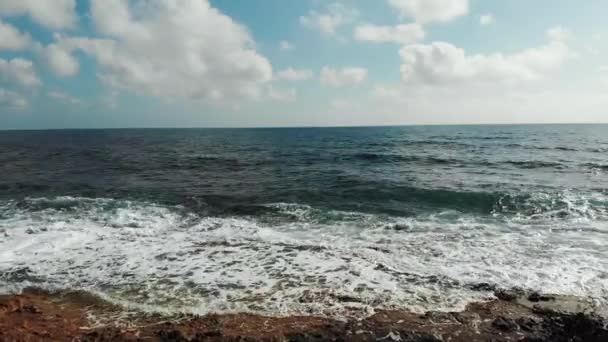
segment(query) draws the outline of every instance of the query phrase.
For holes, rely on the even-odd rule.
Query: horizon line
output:
[[[464,126],[535,126],[548,125],[557,126],[578,125],[582,126],[591,125],[608,125],[608,122],[542,122],[520,123],[505,123],[467,123],[425,124],[399,124],[377,125],[345,125],[309,126],[236,126],[203,126],[187,127],[183,126],[165,127],[156,126],[144,127],[140,126],[126,127],[89,127],[57,128],[0,128],[0,132],[31,131],[73,131],[118,130],[141,130],[148,129],[152,130],[171,129],[283,129],[306,128],[360,128],[419,127]]]
[[[154,126],[145,127],[145,126],[119,127],[85,127],[63,128],[0,128],[0,132],[17,131],[57,131],[80,130],[142,130],[185,129],[276,129],[297,129],[328,128],[369,128],[412,127],[430,127],[453,126],[528,126],[551,125],[608,125],[608,122],[553,122],[543,123],[539,122],[537,123],[447,123],[443,124],[439,123],[435,124],[398,124],[376,125],[338,125],[316,126],[312,125],[292,126],[204,126],[187,127],[183,126],[166,127]]]

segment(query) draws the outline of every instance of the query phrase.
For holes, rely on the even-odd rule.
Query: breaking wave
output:
[[[608,301],[608,226],[607,199],[602,193],[586,196],[565,192],[560,194],[490,195],[482,198],[491,202],[494,209],[486,215],[449,210],[408,217],[335,210],[294,203],[268,203],[257,214],[234,216],[203,216],[187,208],[146,202],[101,198],[66,197],[32,198],[0,202],[0,292],[17,291],[29,285],[52,289],[82,289],[97,293],[116,302],[148,309],[199,313],[244,311],[269,314],[370,312],[378,308],[407,308],[415,310],[458,310],[468,302],[491,297],[491,292],[474,284],[487,283],[497,287],[520,287],[560,294],[587,296]]]

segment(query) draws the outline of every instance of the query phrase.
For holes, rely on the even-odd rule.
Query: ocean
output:
[[[160,312],[249,312],[271,314],[319,314],[368,313],[380,308],[400,308],[420,311],[461,309],[469,302],[490,299],[494,289],[516,287],[549,293],[588,297],[600,303],[608,304],[608,125],[501,125],[343,128],[57,130],[0,132],[0,293],[14,293],[26,287],[84,290],[129,307]]]

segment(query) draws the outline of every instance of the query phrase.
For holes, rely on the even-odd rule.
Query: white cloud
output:
[[[13,26],[0,20],[0,50],[23,50],[27,48],[31,43],[31,37],[26,33],[21,32]]]
[[[66,93],[58,91],[49,91],[47,94],[49,97],[57,101],[65,104],[74,105],[78,105],[83,104],[81,100]]]
[[[300,24],[306,28],[319,30],[323,34],[328,35],[335,35],[338,28],[354,21],[358,15],[358,11],[354,9],[345,6],[339,3],[333,3],[327,7],[323,13],[312,10],[305,16],[300,17]]]
[[[434,22],[447,22],[464,15],[468,13],[469,7],[469,0],[388,0],[389,5],[398,10],[402,16],[412,18],[417,22],[422,24]]]
[[[288,41],[282,40],[284,41],[280,41],[279,46],[280,50],[283,51],[287,51],[294,50],[296,46]]]
[[[608,104],[608,97],[601,96],[603,89],[597,86],[597,79],[589,78],[589,84],[577,79],[576,86],[580,91],[572,91],[574,85],[568,81],[568,74],[560,71],[569,59],[576,55],[567,42],[573,35],[565,28],[554,28],[547,31],[548,38],[546,43],[514,53],[470,54],[452,44],[439,42],[407,46],[401,49],[403,82],[391,85],[377,85],[370,93],[369,98],[356,99],[349,114],[361,118],[372,111],[386,123],[411,123],[430,124],[449,123],[570,122],[574,120],[582,122],[601,121],[603,108]],[[575,118],[572,113],[582,113]]]
[[[382,26],[370,25],[370,24],[358,26],[355,30],[355,38],[358,40],[378,43],[389,42],[393,42],[401,44],[410,44],[421,40],[425,37],[425,33],[421,25],[415,23],[413,24],[406,24],[394,26]]]
[[[468,56],[464,50],[446,42],[435,42],[429,45],[419,44],[404,47],[399,51],[403,61],[401,71],[403,80],[407,82],[437,85],[447,85],[455,83],[476,82],[507,82],[536,80],[541,78],[547,73],[556,69],[574,54],[563,39],[567,36],[565,29],[550,29],[548,33],[550,40],[547,44],[512,54],[497,53],[488,55],[478,54]]]
[[[14,58],[10,60],[5,60],[0,58],[0,81],[3,81],[7,83],[19,85],[23,87],[35,87],[41,85],[41,82],[36,73],[32,62],[22,58]]]
[[[313,78],[313,74],[312,70],[308,69],[295,69],[290,67],[290,68],[285,69],[278,72],[276,77],[278,80],[295,81],[299,81],[308,80]]]
[[[63,29],[72,27],[77,23],[76,4],[76,0],[2,0],[0,3],[0,16],[16,16],[29,15],[35,22],[52,29]]]
[[[485,26],[493,24],[496,22],[495,17],[490,13],[486,14],[485,14],[480,17],[480,24],[483,26]]]
[[[48,65],[55,74],[62,77],[68,77],[76,75],[79,70],[79,63],[76,57],[72,56],[70,49],[56,44],[49,44],[46,48],[40,49],[45,60]]]
[[[0,88],[0,108],[6,109],[21,110],[27,108],[29,104],[26,98],[16,92]]]
[[[323,67],[321,71],[321,84],[328,86],[335,87],[339,87],[357,85],[363,82],[367,77],[368,72],[367,69],[358,67],[347,67],[340,69],[336,69],[329,67]]]
[[[555,79],[521,84],[516,87],[508,87],[498,84],[472,84],[450,87],[410,86],[406,84],[380,86],[374,89],[368,98],[359,98],[349,113],[351,120],[367,120],[370,112],[374,113],[375,119],[382,118],[386,124],[456,124],[511,123],[566,122],[605,122],[605,109],[608,105],[608,97],[601,95],[604,90],[590,84],[582,87],[580,92],[573,92],[571,87],[558,83]],[[371,121],[360,124],[375,123]],[[574,117],[571,113],[578,113]]]
[[[285,102],[292,102],[296,101],[297,97],[297,93],[295,89],[291,88],[286,89],[276,88],[272,86],[269,86],[268,90],[268,94],[269,98],[276,101]]]
[[[95,58],[98,64],[98,77],[108,85],[117,89],[127,89],[143,94],[168,98],[181,97],[214,101],[232,101],[243,98],[258,98],[263,95],[265,84],[272,79],[272,67],[267,59],[255,51],[255,45],[247,29],[212,7],[207,0],[183,0],[178,3],[172,0],[91,0],[91,16],[98,32],[107,37],[103,39],[56,37],[56,45],[69,53],[79,50]],[[73,61],[57,52],[55,70],[70,75],[76,67]]]

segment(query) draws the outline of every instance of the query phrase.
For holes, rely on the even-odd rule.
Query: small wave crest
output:
[[[533,221],[543,220],[586,219],[593,221],[608,221],[608,198],[605,194],[599,193],[578,194],[568,191],[550,193],[538,192],[527,194],[505,194],[499,197],[494,207],[493,214],[502,217]]]

